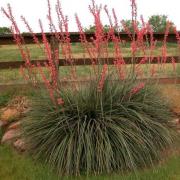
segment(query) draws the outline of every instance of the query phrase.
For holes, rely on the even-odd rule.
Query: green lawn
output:
[[[18,61],[22,59],[19,51],[16,45],[1,45],[0,48],[0,61],[10,61],[14,60]],[[31,59],[44,59],[45,57],[43,50],[39,48],[34,44],[27,45],[28,49],[29,48],[31,56]],[[81,44],[79,43],[72,43],[72,49],[73,55],[75,58],[84,57],[84,56],[88,57],[88,53],[84,53],[84,49],[83,49]],[[167,52],[169,56],[174,56],[179,55],[179,51],[178,46],[176,43],[167,43]],[[125,57],[131,56],[130,44],[128,43],[121,45],[121,47],[122,55]],[[162,54],[161,49],[162,44],[159,42],[153,54],[156,55],[160,55]],[[109,47],[108,48],[109,52],[109,56],[113,56],[113,44],[111,43],[109,43]],[[142,52],[138,52],[140,53],[137,53],[137,56],[142,56]],[[62,57],[61,48],[60,46],[60,57]]]
[[[13,150],[8,147],[4,146],[0,146],[0,179],[3,180],[58,180],[57,176],[48,167],[34,161],[29,157],[25,155],[22,155],[17,153]],[[142,171],[137,171],[136,174],[132,173],[128,173],[125,175],[119,175],[88,177],[90,178],[84,177],[80,177],[74,178],[76,177],[67,178],[69,177],[59,178],[59,179],[70,180],[125,180],[178,180],[180,179],[180,154],[173,154],[173,155],[160,165],[158,165],[155,167],[151,169],[141,170]]]
[[[3,83],[20,83],[24,82],[24,78],[22,76],[19,71],[19,69],[15,69],[11,70],[12,69],[7,69],[5,70],[0,70],[0,84]],[[164,69],[163,70],[161,66],[156,65],[156,77],[176,77],[180,76],[180,64],[175,65],[177,66],[177,67],[175,72],[174,72],[172,64],[166,64]],[[92,68],[91,66],[87,66],[83,65],[85,66],[78,66],[76,67],[78,76],[84,78],[89,76],[87,75],[94,73],[92,72]],[[59,70],[60,74],[61,79],[62,78],[66,77],[66,79],[68,74],[69,76],[71,71],[70,67],[65,66],[63,67],[61,66]],[[148,65],[141,65],[142,68],[145,73],[145,74],[149,74],[146,72],[150,72],[149,68],[152,68],[152,66]],[[47,70],[45,67],[44,70],[45,74],[48,74]],[[131,65],[127,65],[128,69],[130,66]]]

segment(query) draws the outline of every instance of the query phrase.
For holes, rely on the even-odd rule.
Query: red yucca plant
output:
[[[40,63],[32,64],[30,52],[12,14],[10,4],[6,10],[2,8],[3,12],[12,23],[12,33],[20,51],[25,64],[21,69],[22,75],[36,87],[39,81],[38,72],[47,90],[38,91],[38,95],[32,104],[32,107],[23,122],[23,131],[29,151],[36,157],[41,159],[50,164],[61,174],[73,174],[78,175],[82,173],[90,174],[107,173],[122,170],[134,170],[139,167],[147,166],[151,165],[160,158],[160,153],[171,144],[171,137],[168,128],[171,115],[169,108],[156,92],[153,87],[140,80],[145,77],[152,77],[157,75],[157,66],[150,64],[157,61],[160,67],[164,67],[167,60],[167,47],[166,45],[170,24],[167,25],[162,48],[162,55],[157,58],[153,55],[158,43],[154,38],[152,29],[149,24],[144,22],[143,17],[141,17],[142,27],[138,28],[137,17],[137,8],[135,0],[131,0],[132,12],[132,22],[133,32],[131,32],[123,21],[121,23],[130,40],[131,57],[131,66],[127,65],[126,59],[123,55],[123,47],[124,42],[121,38],[120,25],[114,9],[112,9],[112,16],[106,6],[103,6],[110,25],[109,31],[105,33],[103,27],[100,14],[103,9],[102,5],[97,6],[94,0],[89,8],[90,12],[94,18],[95,31],[93,36],[89,41],[79,19],[77,13],[75,17],[79,32],[81,45],[84,52],[84,56],[88,56],[91,64],[87,78],[78,76],[76,62],[73,52],[73,47],[71,42],[68,24],[68,18],[63,14],[60,2],[58,0],[56,6],[56,11],[58,22],[57,27],[54,23],[51,14],[51,8],[49,0],[48,1],[48,19],[51,34],[59,46],[53,50],[53,52],[40,19],[39,22],[42,34],[42,42],[40,42],[24,17],[21,17],[38,48],[41,48],[48,60],[43,65]],[[59,60],[59,54],[63,57],[65,65],[70,65],[70,70],[66,77],[70,82],[68,86],[63,86],[64,79],[59,68],[59,64],[63,60]],[[175,71],[176,66],[175,61],[172,57],[172,66]],[[142,59],[137,63],[139,53],[142,54]],[[88,82],[80,84],[79,80],[87,80],[88,76]],[[179,44],[179,35],[174,27]],[[147,68],[144,72],[143,66],[148,63]],[[113,47],[111,51],[109,46]]]

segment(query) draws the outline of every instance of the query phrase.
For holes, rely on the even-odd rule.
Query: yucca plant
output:
[[[123,81],[119,82],[111,81],[106,78],[103,89],[103,91],[99,92],[95,81],[90,82],[90,84],[81,87],[78,91],[66,90],[60,91],[64,101],[63,107],[54,106],[50,98],[45,94],[35,100],[32,107],[23,123],[26,142],[30,151],[36,158],[41,159],[47,163],[51,164],[60,174],[77,175],[83,173],[88,174],[97,173],[108,173],[121,170],[133,170],[137,168],[152,165],[154,161],[159,160],[161,151],[171,145],[171,138],[170,133],[167,128],[168,122],[171,118],[171,114],[166,104],[154,90],[153,88],[148,86],[133,92],[132,89],[139,86],[137,80]]]

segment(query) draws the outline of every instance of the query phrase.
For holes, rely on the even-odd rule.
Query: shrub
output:
[[[168,107],[152,87],[147,87],[132,93],[132,87],[138,87],[136,80],[128,82],[114,82],[106,79],[103,91],[98,93],[97,85],[94,81],[87,85],[82,87],[79,91],[63,90],[61,95],[64,101],[63,107],[58,107],[54,106],[50,98],[45,94],[35,100],[31,109],[23,123],[24,127],[24,132],[28,147],[33,156],[46,162],[51,164],[60,174],[77,174],[84,173],[88,174],[93,173],[108,173],[120,170],[133,170],[137,168],[152,165],[154,161],[159,160],[161,151],[168,147],[171,143],[170,133],[167,128],[168,122],[171,118],[171,114],[168,110]]]

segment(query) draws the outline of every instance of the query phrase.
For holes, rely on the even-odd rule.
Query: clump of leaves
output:
[[[168,128],[168,122],[171,118],[171,114],[168,107],[155,90],[151,87],[147,86],[132,93],[132,89],[137,86],[138,82],[132,79],[128,81],[125,80],[117,82],[106,79],[102,91],[98,92],[96,80],[76,90],[68,89],[61,90],[61,96],[64,100],[64,104],[59,106],[54,106],[49,96],[45,94],[36,98],[32,107],[27,116],[23,122],[24,135],[26,140],[29,151],[38,159],[40,159],[51,165],[57,170],[59,174],[73,175],[86,174],[92,174],[109,173],[122,170],[133,170],[137,168],[151,165],[156,161],[160,159],[160,153],[165,149],[171,145],[171,136]]]

